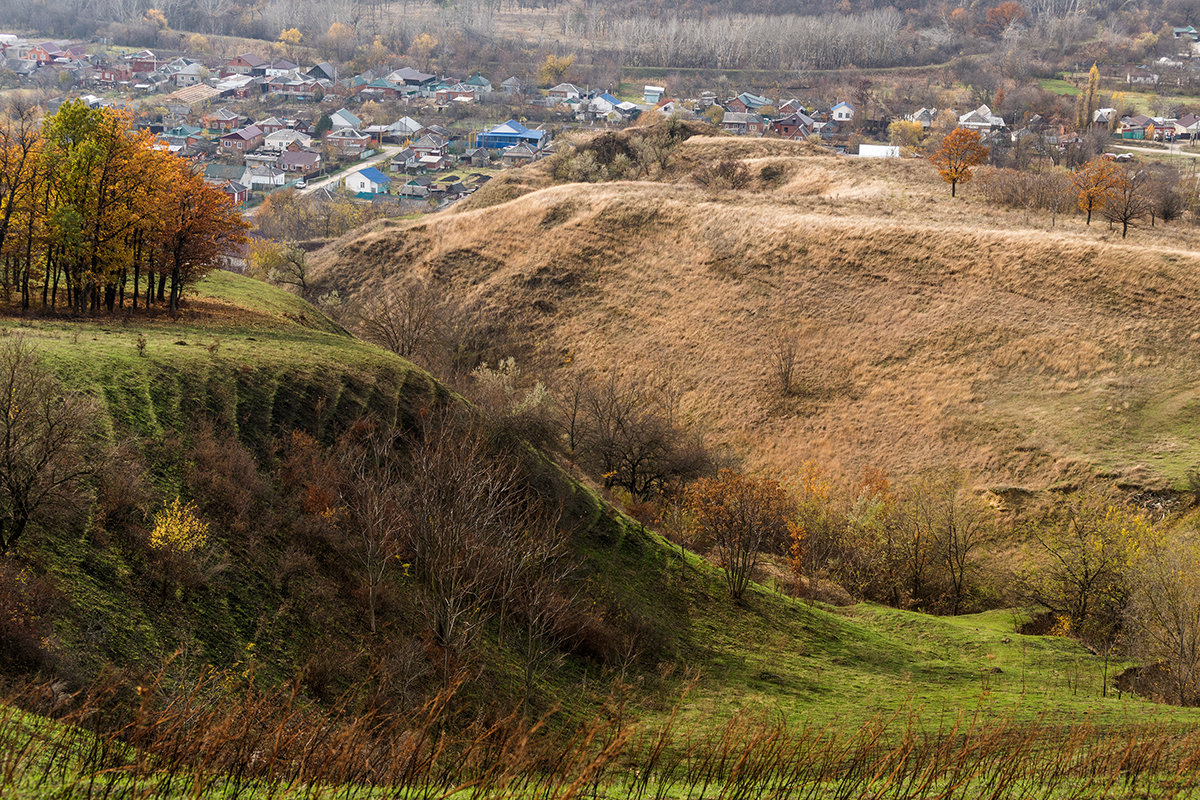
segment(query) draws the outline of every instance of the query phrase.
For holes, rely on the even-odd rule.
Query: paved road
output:
[[[1115,149],[1162,156],[1167,155],[1180,156],[1190,158],[1200,158],[1200,151],[1183,151],[1178,143],[1174,144],[1167,150],[1156,148],[1139,147],[1114,143],[1110,146]]]
[[[368,162],[362,162],[332,175],[313,181],[309,181],[304,189],[298,190],[302,194],[309,194],[323,187],[338,183],[349,174],[363,167],[374,164],[384,158],[389,161],[404,148],[400,145],[385,145],[376,152]]]
[[[359,169],[376,163],[385,158],[389,161],[404,148],[400,145],[385,145],[377,151],[368,162],[362,162],[341,170],[331,175],[308,182],[305,188],[297,190],[300,194],[309,194],[323,187],[335,185],[351,173]],[[243,211],[243,217],[249,221],[253,220],[260,206],[254,206]]]

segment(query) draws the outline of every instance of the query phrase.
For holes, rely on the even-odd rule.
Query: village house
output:
[[[335,66],[327,62],[321,62],[312,66],[305,72],[305,76],[313,79],[326,80],[332,83],[338,81],[338,72]]]
[[[410,148],[405,148],[395,155],[389,163],[389,170],[395,172],[404,171],[408,172],[415,171],[417,167],[417,154]]]
[[[306,149],[312,146],[313,138],[307,134],[290,128],[276,129],[264,137],[264,146],[279,150],[296,149]],[[259,127],[262,127],[260,122]]]
[[[849,122],[853,119],[855,111],[853,107],[848,103],[844,101],[840,101],[830,108],[829,115],[832,120],[839,123],[845,123]]]
[[[582,93],[578,87],[570,83],[560,83],[547,91],[547,98],[563,102],[580,99]]]
[[[268,62],[255,54],[247,53],[231,58],[224,66],[223,74],[235,74],[255,76],[264,76]]]
[[[204,128],[215,131],[232,131],[239,127],[244,117],[223,107],[213,111],[204,113],[201,117],[201,122]]]
[[[447,104],[451,102],[471,102],[475,100],[476,94],[476,88],[463,83],[458,83],[451,86],[439,89],[435,94],[436,101],[440,104]]]
[[[264,137],[262,132],[257,126],[249,125],[224,135],[220,137],[222,151],[244,153],[252,151],[262,144]]]
[[[1200,117],[1193,113],[1189,113],[1175,121],[1174,125],[1177,139],[1186,137],[1193,141],[1200,132]]]
[[[289,179],[287,174],[282,170],[272,165],[265,164],[251,167],[248,172],[251,190],[268,191],[281,187],[287,183]]]
[[[445,157],[448,153],[449,143],[441,137],[433,133],[424,135],[409,146],[419,156],[427,156],[431,155]]]
[[[770,129],[785,139],[804,139],[813,133],[814,119],[801,112],[794,112],[770,122]]]
[[[124,56],[134,74],[147,74],[156,71],[164,63],[156,54],[149,50],[144,50]]]
[[[358,129],[363,125],[362,120],[344,107],[330,115],[331,128],[334,132],[343,129]]]
[[[478,72],[463,82],[463,85],[471,88],[477,95],[484,94],[490,94],[493,90],[492,83]]]
[[[56,58],[64,56],[64,51],[56,42],[46,41],[35,45],[30,48],[27,54],[27,59],[34,61],[40,66],[45,66],[54,62]]]
[[[285,59],[279,59],[264,67],[264,75],[267,77],[275,77],[292,75],[299,72],[299,65]]]
[[[367,167],[351,174],[344,179],[344,184],[349,191],[361,194],[384,194],[390,192],[391,178],[374,167]]]
[[[275,116],[271,116],[254,124],[267,136],[290,128],[288,124],[285,120]]]
[[[1138,114],[1121,118],[1117,133],[1123,139],[1141,140],[1153,136],[1153,120],[1145,115]]]
[[[504,151],[501,157],[502,164],[507,168],[518,167],[536,161],[540,156],[539,150],[527,144],[519,144]]]
[[[431,74],[424,73],[409,67],[405,67],[394,71],[385,76],[389,81],[410,87],[423,96],[430,96],[433,92],[432,88],[436,81],[436,77]]]
[[[430,188],[433,184],[433,180],[425,176],[416,176],[405,183],[400,189],[399,194],[404,197],[415,198],[425,198],[429,196],[430,192]]]
[[[405,94],[405,87],[401,84],[390,81],[385,78],[376,78],[362,87],[358,93],[365,98],[372,99],[397,99],[401,97]]]
[[[755,135],[760,136],[766,131],[766,120],[760,115],[752,113],[727,111],[723,116],[721,124],[722,129],[740,135]]]
[[[491,160],[491,156],[488,150],[481,147],[475,148],[468,148],[459,159],[461,164],[465,164],[474,167],[486,167],[490,166]]]
[[[289,174],[298,173],[306,177],[314,174],[321,169],[321,156],[318,152],[307,150],[285,150],[279,156],[276,163],[279,169]]]
[[[729,111],[742,113],[749,112],[756,112],[761,108],[771,105],[771,101],[767,97],[760,96],[747,92],[743,92],[731,99],[725,104],[725,108]]]
[[[250,191],[248,187],[236,181],[226,180],[222,185],[222,191],[228,196],[235,207],[239,207],[245,204],[249,199]]]
[[[189,63],[173,72],[171,76],[171,81],[177,86],[181,88],[197,85],[203,83],[208,74],[208,70],[203,65],[196,63]]]
[[[988,105],[984,104],[972,111],[959,117],[958,122],[958,127],[963,128],[985,134],[1001,130],[1006,126],[1002,118],[994,114]]]
[[[515,120],[510,120],[506,122],[480,134],[477,142],[477,146],[493,150],[509,148],[521,144],[528,144],[536,149],[544,149],[548,136],[547,132],[542,130],[531,130]]]
[[[245,186],[249,185],[248,169],[242,165],[214,163],[209,163],[204,166],[203,178],[205,182],[213,185],[222,186],[228,182],[233,181]]]
[[[360,158],[368,148],[372,139],[367,135],[353,128],[341,128],[326,135],[324,142],[342,156],[349,158]]]
[[[911,122],[915,122],[921,125],[923,129],[929,130],[936,120],[938,113],[937,108],[930,108],[922,107],[911,114],[906,115],[905,119]]]

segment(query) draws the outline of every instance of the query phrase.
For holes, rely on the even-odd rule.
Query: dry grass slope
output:
[[[1096,471],[1140,488],[1178,480],[1200,457],[1196,372],[1200,334],[1200,263],[1197,234],[1179,227],[1136,230],[1127,241],[1072,217],[1051,229],[1049,219],[989,208],[975,191],[954,201],[924,161],[873,162],[818,154],[805,144],[696,136],[680,146],[663,181],[553,186],[543,167],[519,171],[495,187],[494,205],[353,233],[318,256],[320,281],[347,296],[374,293],[412,273],[427,276],[456,296],[474,299],[512,315],[529,333],[547,371],[628,364],[647,371],[670,368],[686,390],[685,407],[711,437],[753,466],[789,473],[814,456],[852,473],[871,463],[901,474],[950,461],[971,469],[985,482],[1046,488]],[[802,392],[784,399],[775,391],[762,353],[782,330],[802,336]],[[753,177],[750,190],[705,191],[687,177],[695,166],[730,156],[743,160]]]

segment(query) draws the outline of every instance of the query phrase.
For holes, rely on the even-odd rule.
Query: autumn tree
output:
[[[985,25],[991,35],[999,37],[1013,25],[1023,19],[1026,15],[1025,9],[1016,0],[1007,0],[992,8],[988,9],[985,15]]]
[[[165,181],[156,194],[155,241],[162,254],[163,274],[169,278],[168,306],[172,314],[177,312],[184,289],[217,265],[220,255],[244,240],[243,232],[249,226],[233,207],[229,197],[205,184],[202,176],[191,169],[183,160],[177,158],[163,163]],[[158,299],[162,300],[162,283],[160,279]]]
[[[761,553],[767,547],[779,548],[786,540],[792,503],[782,485],[771,479],[754,477],[722,469],[715,477],[697,480],[687,490],[687,507],[694,521],[696,533],[700,542],[712,547],[725,571],[726,582],[733,600],[741,600],[752,578]]]
[[[303,297],[310,297],[310,271],[306,253],[294,243],[285,241],[255,240],[250,247],[249,272],[252,276],[276,285],[290,288]]]
[[[814,602],[817,582],[841,548],[844,517],[835,506],[837,499],[834,477],[826,468],[814,461],[809,461],[802,466],[795,487],[794,495],[795,499],[794,512],[789,522],[789,551],[793,573],[806,579],[810,602]]]
[[[199,518],[194,503],[184,503],[177,495],[174,500],[162,508],[155,517],[149,540],[151,548],[178,554],[186,554],[202,548],[207,544],[208,526]]]
[[[7,554],[24,535],[31,521],[44,520],[64,506],[75,503],[99,462],[97,414],[93,403],[87,397],[63,389],[48,366],[43,363],[33,348],[18,336],[8,336],[0,346],[0,554]]]
[[[344,23],[335,21],[330,26],[324,37],[324,42],[339,62],[345,59],[346,52],[354,47],[356,35],[354,29]]]
[[[563,57],[559,57],[553,54],[548,54],[538,69],[538,82],[544,87],[552,87],[566,80],[575,60],[574,54]]]
[[[1113,502],[1101,495],[1089,492],[1074,499],[1053,517],[1032,530],[1031,537],[1045,559],[1025,580],[1031,598],[1058,616],[1060,630],[1094,643],[1112,641],[1119,630],[1130,592],[1132,572],[1138,548],[1153,538],[1154,530],[1143,515]]]
[[[963,128],[957,128],[945,137],[939,149],[930,157],[930,161],[937,167],[939,175],[952,186],[952,197],[956,195],[957,184],[971,180],[974,168],[985,161],[988,155],[988,149],[982,142],[978,132]]]
[[[1092,124],[1093,118],[1099,106],[1100,73],[1097,66],[1094,62],[1089,72],[1085,90],[1081,93],[1078,99],[1076,126],[1079,130],[1085,130]]]
[[[898,119],[891,122],[887,129],[889,141],[892,145],[906,147],[917,147],[924,132],[924,127],[918,122]]]
[[[1193,536],[1184,535],[1168,541],[1156,540],[1144,548],[1130,583],[1132,588],[1126,625],[1126,633],[1132,654],[1145,662],[1156,665],[1161,676],[1163,693],[1181,705],[1193,704],[1200,693],[1200,550]]]
[[[426,70],[429,66],[434,52],[437,48],[439,43],[438,39],[429,33],[423,33],[413,38],[409,46],[409,52],[415,59],[416,57]]]
[[[1110,192],[1102,211],[1105,218],[1111,224],[1121,224],[1122,238],[1126,238],[1129,227],[1150,214],[1152,210],[1152,198],[1148,190],[1149,176],[1145,171],[1127,172],[1118,169]]]
[[[1079,209],[1086,212],[1089,226],[1094,212],[1102,211],[1117,193],[1121,180],[1120,169],[1112,162],[1103,158],[1094,158],[1079,167],[1072,175],[1072,185],[1075,192]]]

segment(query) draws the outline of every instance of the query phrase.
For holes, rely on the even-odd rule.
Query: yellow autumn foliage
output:
[[[174,501],[163,508],[155,517],[155,524],[150,536],[150,545],[155,550],[167,550],[179,553],[187,553],[203,548],[207,542],[208,526],[197,516],[194,504],[190,503],[184,504],[177,495]]]

